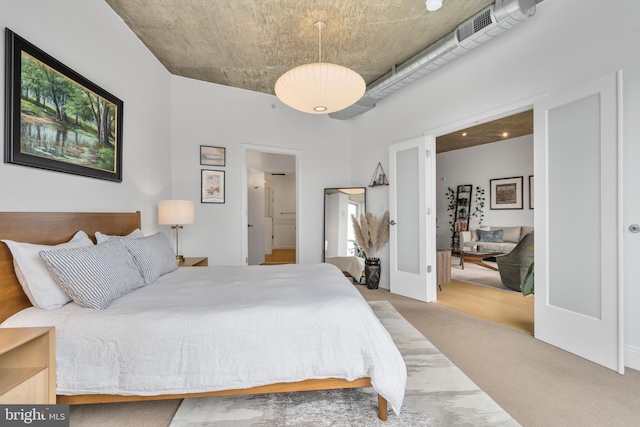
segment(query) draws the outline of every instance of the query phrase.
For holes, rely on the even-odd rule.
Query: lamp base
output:
[[[183,263],[184,261],[184,256],[180,255],[176,255],[176,261],[179,263]]]

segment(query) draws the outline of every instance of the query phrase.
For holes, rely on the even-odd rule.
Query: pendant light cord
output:
[[[318,21],[313,24],[315,29],[317,29],[319,33],[318,35],[319,39],[318,45],[319,43],[319,48],[318,52],[319,60],[320,64],[322,61],[322,38],[321,36],[322,30],[326,28],[326,23],[323,21]]]
[[[319,63],[323,62],[322,61],[321,51],[322,41],[321,36],[322,30],[321,26],[319,29],[318,27],[319,39]]]

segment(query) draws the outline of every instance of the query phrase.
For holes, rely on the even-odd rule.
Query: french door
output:
[[[422,301],[435,301],[435,262],[436,256],[435,239],[430,237],[435,236],[435,221],[433,217],[435,198],[433,194],[435,169],[435,138],[420,137],[415,139],[391,145],[390,153],[390,292]]]
[[[620,188],[622,184],[620,153],[619,119],[622,115],[618,95],[621,84],[621,73],[617,73],[542,99],[534,104],[535,249],[535,336],[539,339],[621,373],[624,373],[622,321],[622,305],[618,303],[622,288],[622,233]]]

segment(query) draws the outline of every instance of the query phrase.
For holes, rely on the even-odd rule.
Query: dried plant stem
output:
[[[382,248],[389,239],[389,213],[388,211],[383,214],[381,221],[378,221],[376,217],[370,213],[361,213],[359,221],[356,216],[352,215],[352,220],[358,245],[362,248],[368,258],[373,258],[376,252]]]

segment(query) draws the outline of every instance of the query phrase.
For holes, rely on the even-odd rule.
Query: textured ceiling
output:
[[[446,0],[438,11],[428,13],[423,0],[105,0],[167,69],[175,75],[274,95],[274,85],[279,76],[295,66],[318,61],[318,33],[312,24],[320,19],[328,24],[322,32],[322,61],[335,63],[354,69],[369,84],[454,30],[460,24],[496,0]],[[488,129],[489,124],[481,125],[485,139],[463,138],[459,132],[437,138],[438,153],[502,139],[501,132],[509,132],[511,136],[528,134],[517,128],[523,124],[521,118],[511,122],[504,118],[496,129]],[[498,133],[498,137],[488,141],[486,136]]]
[[[272,94],[278,77],[293,67],[318,60],[318,32],[312,24],[320,19],[328,24],[322,32],[322,60],[345,66],[359,73],[368,84],[390,71],[394,64],[400,64],[452,31],[461,23],[496,0],[445,0],[441,9],[434,12],[427,12],[424,0],[368,0],[364,1],[344,0],[105,0],[172,74],[234,87]]]

